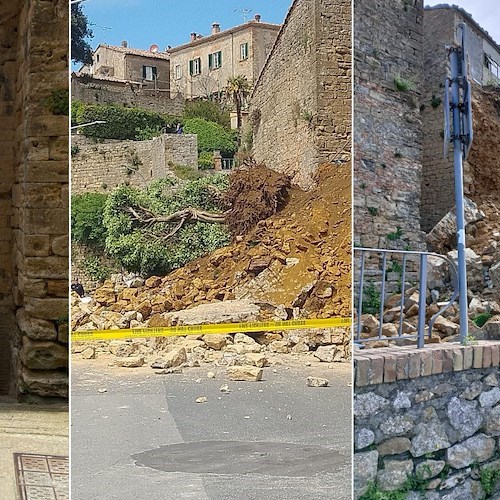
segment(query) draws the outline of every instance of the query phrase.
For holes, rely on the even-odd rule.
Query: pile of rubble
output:
[[[474,92],[474,120],[475,138],[468,160],[465,165],[465,200],[467,281],[469,297],[469,330],[474,337],[500,338],[500,148],[498,140],[500,136],[500,88],[477,88]],[[384,323],[381,334],[386,338],[381,341],[368,342],[367,346],[373,347],[391,345],[395,343],[391,338],[398,334],[400,315],[403,314],[402,334],[413,334],[416,330],[419,293],[413,288],[405,293],[404,310],[400,310],[401,296],[397,295],[390,297],[384,307]],[[447,265],[440,258],[429,258],[428,285],[427,321],[445,304],[451,293],[453,280]],[[455,213],[452,209],[427,235],[427,243],[429,250],[445,255],[457,264],[456,237]],[[435,321],[431,342],[456,340],[459,329],[458,307],[454,305]],[[380,321],[372,315],[362,315],[362,338],[378,337]],[[473,322],[483,315],[480,327]]]
[[[247,234],[236,237],[234,242],[163,277],[153,276],[145,279],[137,276],[115,275],[87,297],[72,296],[72,330],[115,329],[211,323],[341,317],[350,316],[351,288],[351,195],[349,166],[322,165],[318,172],[316,189],[306,192],[293,187],[288,190],[288,200],[281,211],[259,222]],[[261,349],[271,352],[293,353],[314,351],[318,353],[326,351],[320,347],[330,346],[327,358],[337,362],[350,358],[349,332],[333,328],[319,331],[301,330],[285,333],[263,333],[255,339]],[[223,350],[204,345],[205,340],[190,337],[186,342],[196,341],[204,360],[221,361],[226,348],[228,356],[239,342],[234,342],[234,337],[228,338]]]
[[[195,335],[106,341],[72,342],[72,352],[85,360],[100,358],[111,365],[127,368],[133,368],[148,365],[158,374],[176,373],[187,367],[197,367],[208,364],[227,368],[228,375],[231,380],[261,380],[263,367],[283,364],[286,356],[290,354],[297,363],[306,366],[321,362],[333,366],[334,363],[346,360],[349,354],[348,336],[344,330],[331,328],[327,329],[295,330],[284,332],[247,334],[241,333],[224,335],[218,334]]]

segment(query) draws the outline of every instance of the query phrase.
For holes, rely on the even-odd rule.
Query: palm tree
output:
[[[227,98],[232,100],[237,116],[237,127],[239,133],[241,131],[242,123],[242,108],[246,98],[250,93],[251,88],[249,82],[245,76],[240,75],[235,77],[230,77],[225,88],[225,94]]]

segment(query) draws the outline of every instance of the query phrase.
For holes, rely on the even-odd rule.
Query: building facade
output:
[[[104,44],[100,44],[94,52],[92,65],[81,68],[80,73],[88,74],[105,77],[111,77],[117,80],[128,81],[135,83],[140,83],[147,88],[169,91],[170,87],[170,65],[168,53],[159,52],[157,46],[152,46],[149,51],[130,48],[125,40],[121,46],[113,46]]]
[[[422,198],[421,218],[422,229],[427,232],[454,206],[454,183],[452,158],[443,159],[443,84],[449,73],[447,46],[460,44],[462,35],[461,22],[466,25],[466,40],[470,80],[476,85],[484,86],[491,85],[500,85],[500,47],[486,31],[482,29],[468,13],[459,7],[444,5],[424,9],[424,77],[422,113],[424,135],[423,143]]]
[[[179,92],[187,99],[213,96],[221,93],[227,84],[229,78],[243,75],[252,86],[257,79],[275,42],[280,26],[262,22],[258,14],[253,20],[227,30],[221,30],[219,24],[213,23],[210,36],[202,36],[192,32],[190,42],[167,50],[170,60],[170,78],[172,91]]]

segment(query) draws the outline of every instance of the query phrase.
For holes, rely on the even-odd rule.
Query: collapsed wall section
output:
[[[257,162],[263,162],[270,168],[291,175],[292,182],[307,190],[313,185],[315,172],[322,162],[350,161],[351,107],[351,64],[351,2],[342,0],[294,0],[271,52],[255,86],[250,109],[250,120],[253,130],[253,153]]]
[[[410,249],[423,249],[424,239],[420,229],[420,193],[422,162],[422,125],[420,111],[423,64],[423,0],[405,1],[382,0],[375,2],[368,0],[356,0],[354,11],[354,63],[355,67],[354,116],[354,215],[355,241],[357,245],[377,248]]]

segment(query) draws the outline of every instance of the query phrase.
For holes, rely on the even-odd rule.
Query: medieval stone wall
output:
[[[87,140],[79,142],[78,136],[72,143],[73,149],[78,151],[72,155],[72,193],[76,194],[86,192],[109,192],[118,186],[126,183],[132,186],[143,188],[154,180],[163,178],[172,174],[170,163],[197,168],[197,136],[190,134],[166,134],[148,141],[116,141],[104,144],[89,144]]]
[[[453,166],[451,146],[449,159],[443,158],[443,150],[444,112],[443,107],[444,81],[448,75],[449,67],[446,45],[450,45],[455,39],[455,12],[451,10],[442,10],[426,9],[424,19],[424,34],[425,38],[424,51],[425,82],[423,100],[422,118],[424,130],[423,155],[421,226],[424,231],[428,232],[454,205]]]
[[[250,120],[254,132],[253,151],[255,159],[271,168],[289,174],[294,182],[304,188],[312,187],[315,170],[322,161],[350,161],[351,109],[351,2],[342,0],[296,0],[292,5],[274,46],[255,87],[251,102]]]
[[[15,126],[13,162],[6,166],[8,172],[1,178],[13,180],[12,192],[8,194],[12,207],[11,217],[8,223],[12,230],[11,250],[13,258],[13,274],[10,282],[17,326],[10,338],[13,363],[11,392],[16,395],[68,396],[68,205],[68,107],[65,103],[68,91],[68,4],[63,0],[50,2],[28,1],[20,3],[22,9],[17,26],[18,34],[15,71],[12,64],[7,76],[11,80],[12,102],[7,108],[14,114],[9,119]]]
[[[14,6],[6,6],[0,5],[2,16],[0,27],[0,98],[0,216],[0,381],[0,393],[5,394],[9,389],[11,370],[11,335],[14,328],[14,316],[12,290],[13,274],[12,247],[12,232],[11,223],[12,213],[11,200],[14,177],[14,137],[16,125],[14,111],[14,103],[16,91],[16,70],[17,32],[19,12]]]
[[[413,2],[388,0],[356,0],[354,10],[354,128],[354,217],[355,241],[357,245],[377,248],[422,249],[424,242],[423,234],[420,230],[420,190],[422,166],[422,121],[420,115],[421,93],[423,78],[423,0]]]
[[[178,95],[172,98],[169,90],[154,90],[135,83],[89,76],[90,75],[77,75],[73,74],[71,82],[72,99],[91,104],[109,104],[122,105],[126,107],[135,107],[157,112],[180,116],[183,113],[185,102],[182,96]]]
[[[355,378],[356,392],[353,408],[355,428],[354,483],[355,498],[360,498],[374,483],[379,490],[388,491],[401,489],[410,478],[421,482],[421,488],[427,490],[426,498],[449,500],[461,498],[473,499],[487,498],[480,477],[487,477],[488,471],[499,471],[500,433],[500,390],[499,385],[500,345],[499,341],[481,341],[474,345],[465,346],[445,344],[433,344],[421,349],[402,347],[398,349],[370,349],[355,356]],[[497,498],[500,493],[500,482],[492,482],[493,498]],[[413,491],[406,498],[420,498],[418,491]]]

